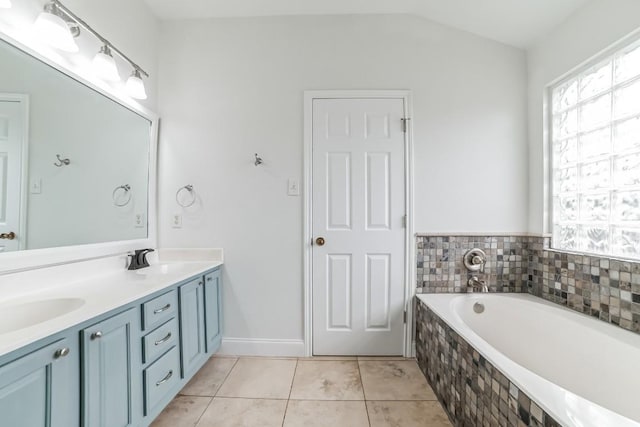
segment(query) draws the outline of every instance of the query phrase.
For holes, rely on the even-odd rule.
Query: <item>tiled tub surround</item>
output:
[[[550,238],[528,237],[526,248],[528,263],[528,280],[529,292],[534,295],[622,327],[640,334],[640,263],[608,258],[592,255],[585,255],[549,250]]]
[[[437,293],[466,292],[468,279],[474,276],[487,283],[492,292],[527,292],[527,265],[525,257],[525,247],[528,242],[528,238],[519,236],[428,236],[418,235],[416,239],[417,269],[417,281],[418,293]],[[473,248],[480,248],[487,254],[487,261],[483,272],[471,273],[467,271],[463,264],[463,254]]]
[[[486,281],[492,292],[526,292],[640,334],[640,263],[591,255],[585,255],[551,250],[549,238],[525,236],[432,236],[418,235],[416,239],[417,267],[417,293],[438,293],[467,292],[467,279],[475,274],[467,272],[462,262],[462,257],[467,250],[478,247],[485,251],[488,259],[484,273],[477,274],[481,280]]]
[[[636,335],[529,295],[485,294],[461,295],[418,295],[416,350],[418,363],[456,426],[554,426],[558,425],[592,427],[610,426],[623,427],[640,425],[640,414],[633,390],[640,377],[633,367],[640,356],[640,338]],[[480,313],[473,309],[476,303],[484,304],[484,311]],[[594,344],[598,347],[607,351],[593,351]],[[521,332],[523,327],[529,331],[525,336]]]

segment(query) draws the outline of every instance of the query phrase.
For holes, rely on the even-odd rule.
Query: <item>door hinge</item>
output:
[[[402,128],[404,133],[406,133],[408,129],[408,122],[412,119],[410,118],[403,118],[401,119],[402,123]]]
[[[407,322],[407,311],[405,310],[403,314],[403,323],[406,324]]]

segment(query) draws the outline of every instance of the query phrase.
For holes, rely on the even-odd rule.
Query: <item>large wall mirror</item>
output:
[[[0,40],[0,253],[0,264],[4,253],[28,250],[99,244],[108,242],[139,241],[149,238],[150,182],[155,142],[153,120],[123,105],[5,41]]]

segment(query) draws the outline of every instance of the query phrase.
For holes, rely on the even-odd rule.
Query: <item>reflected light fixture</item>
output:
[[[108,81],[116,81],[120,80],[120,76],[110,48],[106,43],[95,56],[92,62],[93,68],[96,74],[101,78]]]
[[[79,33],[79,28],[76,26],[70,27],[59,8],[58,4],[54,1],[46,4],[43,11],[39,14],[34,24],[36,32],[38,33],[42,40],[54,47],[67,52],[78,52],[79,48],[74,39]]]
[[[12,6],[11,0],[0,0],[0,8],[11,8]]]
[[[133,98],[142,100],[147,99],[147,96],[145,88],[144,83],[141,76],[140,70],[136,68],[128,79],[126,83],[126,88],[129,94]]]

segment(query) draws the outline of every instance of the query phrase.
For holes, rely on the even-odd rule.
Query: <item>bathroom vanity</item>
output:
[[[76,280],[72,285],[60,284],[44,291],[28,292],[0,305],[0,318],[4,318],[3,311],[11,313],[16,330],[0,332],[0,412],[2,425],[31,427],[110,426],[147,426],[219,347],[221,340],[221,259],[217,260],[157,263],[148,268],[135,271],[106,271],[96,277]],[[17,323],[21,320],[33,322],[34,314],[40,323],[25,326]],[[47,275],[41,271],[30,274],[34,277]],[[93,261],[104,264],[110,261]]]

